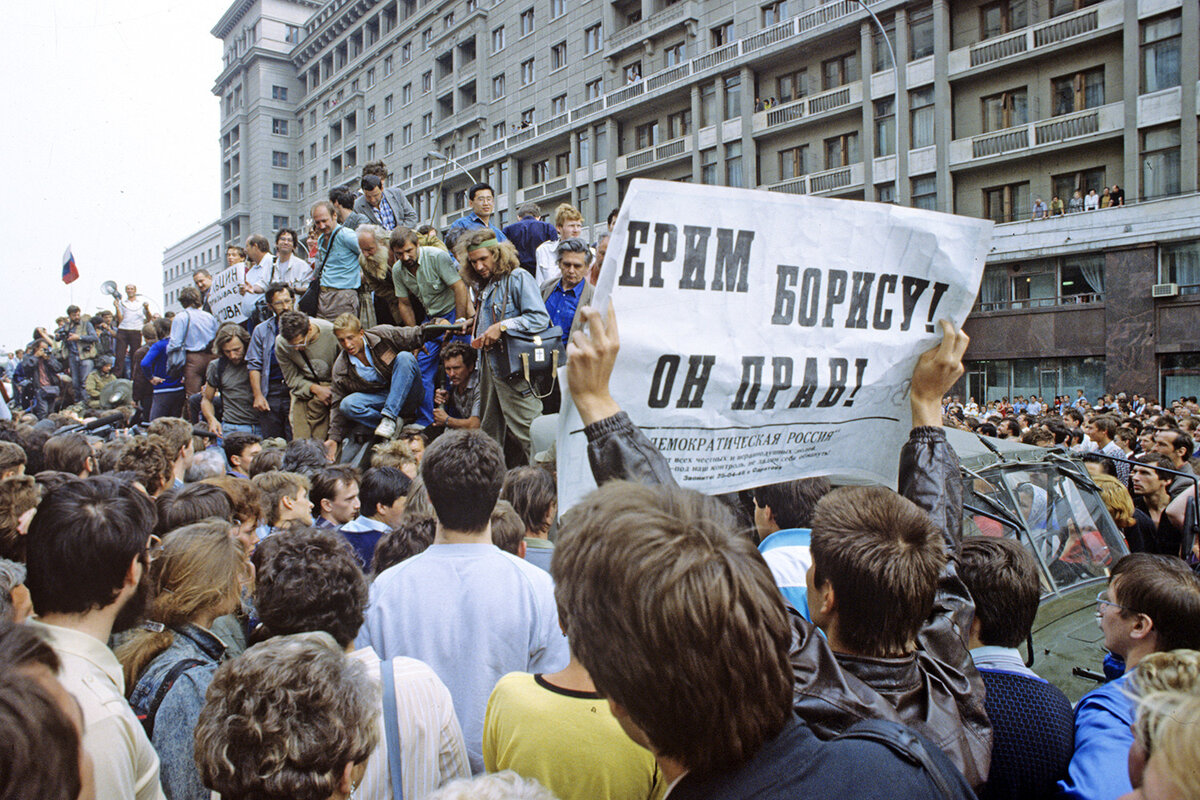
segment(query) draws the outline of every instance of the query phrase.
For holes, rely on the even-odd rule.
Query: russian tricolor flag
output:
[[[62,277],[64,284],[69,284],[78,279],[79,275],[73,255],[69,245],[63,256]]]

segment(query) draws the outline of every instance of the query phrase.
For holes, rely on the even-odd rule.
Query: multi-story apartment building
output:
[[[213,273],[225,266],[222,230],[220,222],[213,222],[164,250],[162,263],[164,292],[163,303],[164,312],[179,312],[182,308],[178,301],[180,289],[193,285],[192,274],[199,269],[206,269]]]
[[[424,219],[443,227],[463,212],[468,183],[481,177],[495,187],[502,222],[524,201],[575,203],[590,223],[602,223],[634,176],[881,201],[993,219],[1000,223],[972,331],[970,390],[981,396],[1027,394],[1034,374],[1039,395],[1067,389],[1200,392],[1200,243],[1188,221],[1196,218],[1200,10],[1188,0],[867,0],[887,37],[857,0],[328,0],[240,0],[212,31],[226,42],[226,67],[213,90],[222,98],[223,231],[227,241],[303,222],[308,208],[338,184],[356,183],[363,163],[382,159]],[[1117,184],[1132,207],[1029,223],[1034,201]]]

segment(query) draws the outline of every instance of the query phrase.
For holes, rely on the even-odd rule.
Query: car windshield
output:
[[[996,464],[973,474],[964,475],[964,501],[976,511],[965,511],[965,534],[1017,537],[1031,550],[1040,563],[1043,594],[1061,593],[1079,584],[1105,577],[1115,561],[1128,552],[1123,537],[1108,513],[1097,489],[1078,464],[1064,459],[1040,462]]]

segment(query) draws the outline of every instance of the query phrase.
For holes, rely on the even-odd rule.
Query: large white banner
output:
[[[614,398],[668,460],[679,484],[711,495],[819,474],[852,481],[895,484],[898,452],[910,426],[908,383],[917,357],[940,340],[939,319],[962,325],[977,295],[993,223],[987,221],[889,205],[639,179],[632,182],[623,201],[596,290],[594,305],[603,310],[612,298],[622,343],[610,385]],[[580,417],[565,395],[556,445],[560,509],[566,510],[594,487]]]
[[[219,323],[244,321],[248,316],[242,313],[242,295],[238,289],[245,282],[245,262],[240,262],[215,274],[208,298],[210,306]]]

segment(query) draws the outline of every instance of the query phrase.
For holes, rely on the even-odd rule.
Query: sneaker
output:
[[[395,436],[397,429],[396,420],[388,416],[383,416],[374,433],[377,437],[389,440]]]

